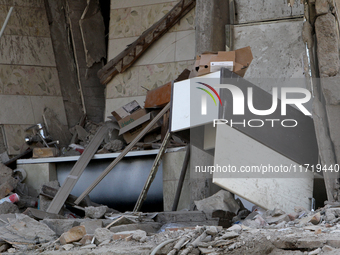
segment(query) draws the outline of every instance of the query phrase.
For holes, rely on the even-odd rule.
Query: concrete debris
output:
[[[236,202],[232,194],[229,192],[225,190],[220,190],[220,191],[213,195],[205,199],[199,201],[195,201],[195,205],[199,211],[203,211],[205,213],[213,213],[213,211],[218,210],[228,211],[237,214],[240,208],[239,204]]]
[[[91,249],[96,248],[96,245],[94,244],[90,244],[86,245],[80,248],[81,249]]]
[[[82,239],[79,241],[80,245],[84,245],[91,244],[94,237],[94,235],[92,234],[88,234],[84,235]]]
[[[95,238],[95,239],[96,244],[99,244],[106,240],[111,240],[112,235],[113,235],[111,231],[105,228],[99,228],[97,229],[96,229],[94,234]]]
[[[61,235],[59,240],[62,245],[77,241],[81,240],[86,233],[86,230],[84,226],[77,226],[70,229],[70,230],[66,232]]]
[[[45,211],[47,210],[49,206],[52,201],[52,199],[42,195],[39,195],[40,205],[40,210]],[[60,187],[60,185],[58,181],[56,179],[55,181],[51,181],[43,185],[57,189],[61,188]],[[41,194],[42,192],[42,187],[40,192]]]
[[[4,198],[5,197],[10,194],[10,192],[14,190],[19,182],[20,181],[12,177],[9,177],[4,183],[0,185],[0,199]]]
[[[137,241],[144,242],[146,241],[146,232],[142,230],[137,230],[135,231],[134,231],[132,235],[132,239]]]
[[[148,223],[131,224],[127,224],[116,226],[110,227],[110,231],[114,233],[126,231],[142,230],[148,233],[156,233],[162,226],[162,224],[161,223],[151,222],[146,222]]]
[[[95,230],[98,228],[102,228],[103,226],[103,221],[101,220],[92,220],[90,221],[85,221],[81,223],[80,224],[80,225],[85,227],[87,235],[88,234],[94,234]]]
[[[8,220],[9,223],[4,226],[0,227],[0,238],[8,243],[13,244],[32,244],[48,242],[56,239],[55,232],[51,230],[48,226],[43,223],[37,221],[25,215],[21,214],[16,214],[16,219],[10,218]]]
[[[1,163],[0,164],[0,185],[4,184],[8,179],[10,179],[13,173],[12,169],[8,168],[8,167]]]
[[[157,214],[137,213],[112,214],[112,219],[46,219],[39,222],[25,215],[19,214],[0,215],[0,246],[0,250],[14,253],[36,254],[32,252],[57,252],[61,254],[81,254],[85,250],[90,250],[96,254],[106,254],[113,249],[118,254],[150,254],[157,249],[156,254],[274,254],[313,254],[340,254],[340,207],[326,206],[314,212],[309,211],[304,208],[296,208],[295,212],[287,213],[279,209],[253,212],[246,218],[228,228],[215,225],[205,225],[210,221],[200,212],[162,212]],[[150,231],[138,229],[153,224],[160,226],[164,224],[169,227],[162,227],[160,232],[156,230]],[[104,227],[122,215],[125,220],[121,221],[122,225],[114,226],[109,229]],[[184,219],[188,221],[193,220],[194,226],[173,227]],[[295,215],[294,220],[290,219],[289,215]],[[139,223],[128,224],[131,222],[137,222],[139,218]],[[43,243],[37,248],[36,243]],[[167,244],[161,246],[167,240]]]
[[[41,221],[41,222],[45,224],[57,234],[57,236],[59,236],[73,228],[73,227],[78,226],[81,224],[73,219],[67,219],[63,220],[57,219],[45,219]]]
[[[315,7],[316,13],[317,15],[321,15],[326,14],[330,12],[330,7],[329,0],[315,0]]]
[[[0,214],[18,213],[19,213],[19,211],[18,206],[12,203],[8,202],[3,202],[5,203],[0,204]]]
[[[74,245],[72,244],[66,244],[62,246],[63,249],[67,251],[74,247]]]
[[[107,211],[108,207],[107,206],[103,206],[95,207],[91,206],[89,207],[85,207],[85,216],[86,216],[93,219],[98,219],[102,218]]]

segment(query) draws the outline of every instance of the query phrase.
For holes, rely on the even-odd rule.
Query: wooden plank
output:
[[[140,210],[143,203],[146,199],[147,195],[147,193],[157,173],[161,158],[163,157],[165,150],[170,139],[170,134],[169,130],[168,130],[162,143],[160,150],[155,159],[152,167],[148,177],[141,192],[133,210],[133,212],[136,212]]]
[[[33,151],[33,158],[40,158],[53,157],[57,156],[58,152],[57,148],[34,148]]]
[[[139,38],[113,59],[108,62],[103,68],[98,71],[98,76],[100,79],[101,83],[106,84],[116,75],[123,72],[131,66],[149,47],[163,35],[183,17],[191,10],[195,7],[196,1],[194,0],[182,0],[177,4],[175,5],[173,9],[168,12],[165,16],[152,26],[144,32]]]
[[[87,195],[92,191],[105,176],[116,166],[119,162],[131,149],[153,126],[170,108],[170,103],[168,103],[162,110],[140,133],[121,153],[103,172],[79,197],[74,203],[79,204],[84,198]]]
[[[97,132],[89,144],[85,149],[83,153],[72,169],[70,173],[67,177],[62,186],[58,191],[56,195],[49,206],[46,212],[53,213],[59,213],[60,210],[77,182],[79,178],[94,155],[102,141],[103,141],[104,137],[108,131],[108,129],[106,126],[102,126]]]

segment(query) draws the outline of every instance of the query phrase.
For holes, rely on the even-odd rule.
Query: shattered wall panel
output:
[[[0,115],[0,124],[3,124],[4,132],[9,154],[14,155],[19,154],[28,147],[24,143],[25,132],[24,129],[29,126],[42,122],[42,110],[47,106],[51,107],[57,111],[65,126],[67,124],[63,100],[62,100],[60,87],[50,33],[43,0],[19,1],[14,1],[4,0],[0,2],[0,24],[3,23],[10,7],[14,6],[13,11],[3,35],[0,40],[0,106],[3,110]]]
[[[112,111],[122,106],[123,99],[128,102],[133,100],[134,97],[144,97],[147,91],[163,85],[168,82],[173,80],[186,68],[191,69],[194,62],[195,54],[195,10],[193,9],[184,18],[157,41],[138,59],[134,65],[125,72],[117,75],[106,86],[106,104],[105,117],[110,116]],[[160,19],[175,6],[178,1],[124,1],[124,2],[112,0],[111,5],[109,40],[108,54],[109,60],[115,57],[147,29]]]
[[[103,121],[105,102],[104,86],[101,84],[97,74],[98,70],[101,69],[102,65],[100,61],[105,52],[103,19],[98,20],[98,16],[95,17],[91,16],[92,6],[87,7],[86,1],[74,1],[66,0],[67,14],[67,19],[70,26],[70,32],[77,71],[78,73],[78,79],[84,105],[88,119],[95,122],[99,122]],[[101,14],[97,1],[89,1],[89,5],[94,5],[101,16]],[[94,31],[95,27],[93,25],[89,26],[91,24],[91,20],[97,24],[102,22],[102,26],[95,28],[99,31]],[[89,12],[86,12],[86,8],[88,8]]]
[[[47,0],[46,5],[47,13],[49,13],[50,32],[54,51],[58,53],[55,56],[60,84],[61,94],[63,96],[67,119],[69,127],[72,127],[78,123],[83,114],[82,104],[74,58],[69,37],[69,30],[66,19],[65,11],[66,1],[64,0],[55,1],[51,0]]]

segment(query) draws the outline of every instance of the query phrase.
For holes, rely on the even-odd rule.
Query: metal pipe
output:
[[[188,144],[187,147],[185,156],[184,161],[182,167],[181,174],[179,179],[177,188],[173,205],[172,210],[172,211],[176,211],[178,206],[179,200],[185,177],[187,171],[187,167],[190,157],[190,144]]]
[[[0,34],[0,38],[1,38],[4,31],[6,27],[10,17],[13,10],[13,7],[10,7],[10,9],[8,13],[4,23],[1,29]]]

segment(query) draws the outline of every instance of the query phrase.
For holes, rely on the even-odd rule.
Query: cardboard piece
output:
[[[33,158],[39,158],[54,157],[58,156],[58,151],[55,147],[51,147],[49,148],[34,148],[33,151]]]
[[[117,109],[111,113],[115,118],[118,121],[130,115],[140,109],[141,109],[141,107],[136,100],[133,101],[123,106],[118,109]]]
[[[211,67],[211,62],[222,62],[233,61],[233,72],[237,74],[242,77],[244,76],[250,64],[253,59],[253,55],[252,54],[250,46],[233,51],[225,52],[226,51],[214,52],[206,52],[200,55],[196,55],[196,60],[194,68],[191,73],[190,78],[191,78],[207,74],[212,72]],[[215,67],[212,71],[219,71]]]
[[[171,98],[171,82],[168,83],[155,89],[148,91],[147,93],[144,107],[147,108],[161,108],[165,106],[166,104],[170,102]]]
[[[120,134],[122,134],[124,139],[128,144],[132,141],[133,141],[135,137],[137,137],[140,132],[144,129],[157,114],[157,111],[152,111],[154,112],[147,113],[145,109],[139,109],[139,110],[124,118],[118,121],[118,123],[121,129]],[[159,121],[148,131],[150,132],[156,129],[157,128],[161,127],[161,122]]]

